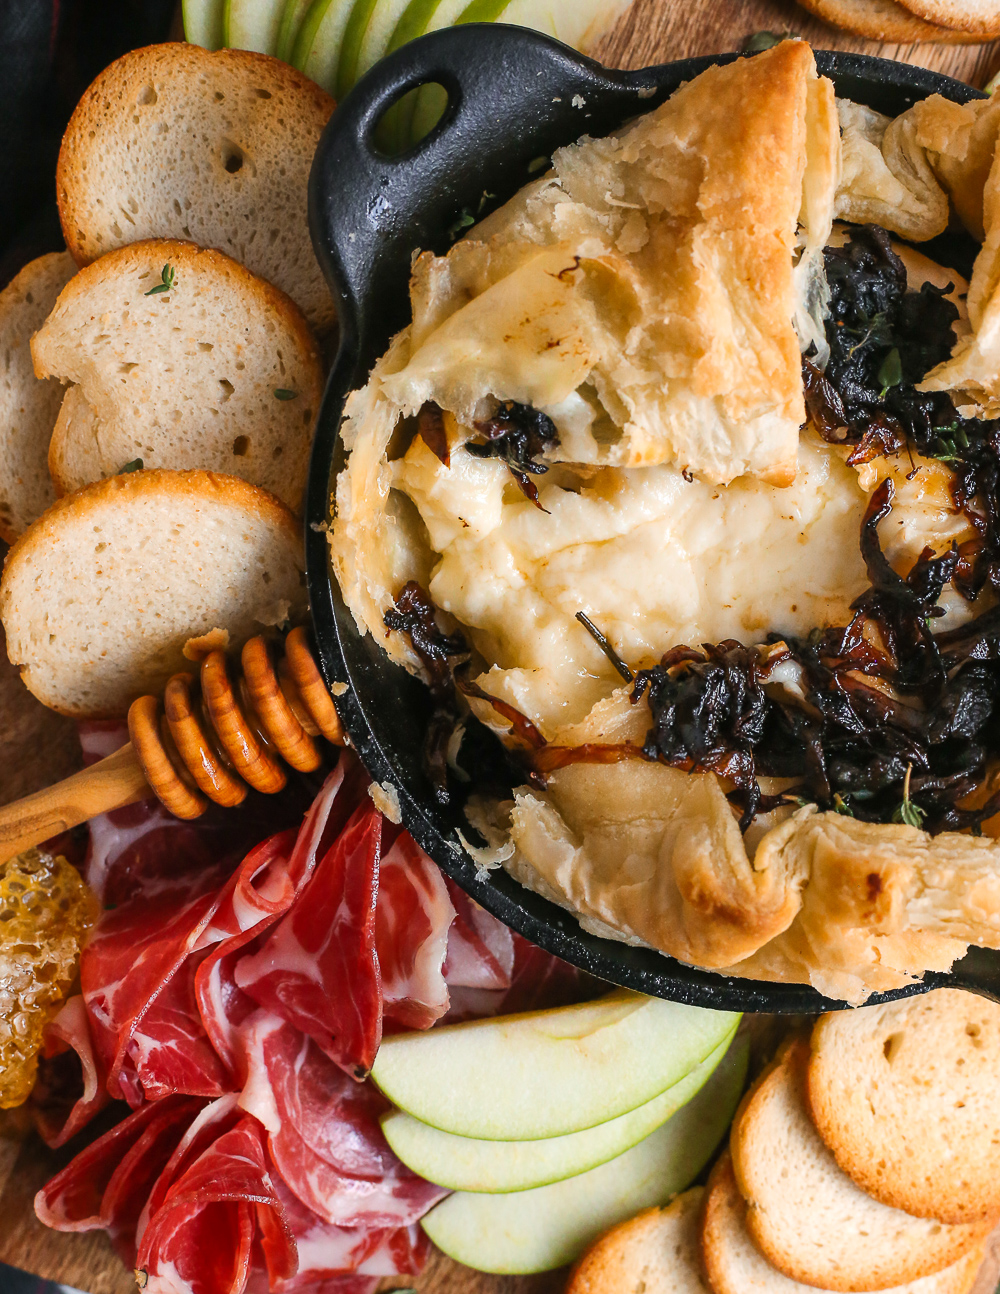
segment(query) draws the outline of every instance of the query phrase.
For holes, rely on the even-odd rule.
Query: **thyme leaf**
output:
[[[913,767],[911,762],[907,768],[904,782],[903,799],[893,816],[893,822],[900,823],[921,830],[927,813],[910,798],[910,781]]]
[[[130,473],[143,470],[144,462],[141,457],[130,461],[123,465],[117,472],[118,475]]]
[[[299,393],[290,389],[282,388],[277,388],[273,390],[274,397],[280,401],[288,401],[296,399]]]
[[[175,286],[175,272],[173,267],[168,263],[163,266],[161,273],[161,282],[143,294],[147,296],[168,292]]]
[[[890,389],[900,385],[903,378],[902,361],[898,347],[893,347],[883,361],[879,369],[878,378],[882,388],[880,398],[884,400]]]

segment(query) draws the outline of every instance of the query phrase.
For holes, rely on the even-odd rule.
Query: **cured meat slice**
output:
[[[137,1242],[141,1243],[150,1220],[162,1206],[172,1186],[200,1156],[208,1150],[216,1140],[244,1118],[237,1104],[237,1094],[231,1093],[201,1108],[189,1125],[167,1163],[157,1178],[141,1211],[137,1228]]]
[[[127,1153],[155,1121],[183,1106],[189,1108],[188,1119],[198,1106],[176,1097],[171,1103],[148,1103],[132,1113],[88,1146],[38,1192],[35,1198],[35,1213],[44,1224],[61,1231],[86,1231],[103,1227],[102,1202],[107,1188]]]
[[[371,1083],[357,1084],[323,1054],[315,1043],[273,1013],[261,1010],[247,1029],[247,1051],[251,1059],[249,1080],[240,1098],[240,1105],[257,1116],[270,1132],[268,1148],[279,1175],[300,1201],[329,1224],[345,1227],[401,1227],[413,1223],[446,1193],[417,1176],[398,1160],[383,1137],[378,1119],[389,1105]]]
[[[449,1003],[448,988],[442,972],[455,911],[441,872],[407,832],[400,833],[380,861],[375,921],[375,939],[381,978],[383,1015],[405,1028],[426,1029],[446,1013]]]
[[[256,1120],[246,1115],[219,1136],[175,1178],[143,1231],[138,1247],[137,1270],[146,1274],[145,1290],[161,1294],[243,1294],[250,1273],[255,1231],[262,1217],[277,1275],[283,1279],[294,1274],[297,1263],[295,1247],[266,1161],[262,1128]],[[278,1239],[284,1233],[284,1246]]]
[[[358,1084],[330,1060],[311,1039],[273,1015],[282,1027],[269,1032],[259,1054],[265,1069],[278,1123],[290,1125],[317,1156],[346,1175],[379,1180],[400,1164],[381,1134],[379,1117],[390,1105],[372,1083]],[[259,1115],[272,1133],[278,1128]]]
[[[214,1048],[201,1020],[195,994],[195,976],[210,950],[188,955],[139,1020],[126,1045],[119,1082],[131,1090],[140,1090],[146,1100],[157,1101],[175,1092],[215,1098],[233,1089],[233,1078]]]
[[[235,973],[236,984],[262,1006],[277,1013],[314,1038],[325,1053],[360,1081],[368,1074],[381,1038],[381,1002],[379,968],[375,947],[375,914],[382,818],[371,803],[359,805],[340,834],[321,859],[296,904],[270,931],[258,952],[239,961]]]
[[[347,1274],[376,1278],[400,1274],[415,1274],[423,1268],[430,1250],[430,1243],[420,1227],[415,1224],[400,1228],[349,1228],[329,1224],[298,1200],[276,1173],[275,1180],[287,1223],[295,1240],[298,1253],[298,1270],[294,1278],[281,1284],[272,1281],[272,1287],[281,1294],[287,1294],[309,1288],[318,1281],[342,1278]]]
[[[108,1072],[108,1089],[112,1096],[123,1096],[135,1108],[144,1099],[140,1083],[131,1067],[126,1067],[126,1053],[131,1036],[148,1007],[188,956],[219,902],[220,890],[226,879],[226,869],[216,867],[181,882],[163,883],[114,910],[104,913],[81,958],[81,985],[89,1016],[94,1043]]]
[[[146,1294],[245,1294],[250,1273],[256,1214],[250,1204],[236,1201],[216,1200],[201,1202],[189,1196],[169,1209],[161,1210],[154,1221],[158,1224],[148,1246],[138,1253],[136,1270],[139,1284]]]
[[[196,976],[196,995],[199,1014],[214,1048],[236,1078],[235,1087],[242,1089],[248,1082],[247,1037],[247,1021],[260,1010],[255,1001],[235,983],[235,967],[244,956],[254,954],[262,946],[264,934],[254,930],[227,940],[209,953],[198,969]]]
[[[418,1177],[400,1165],[399,1170],[380,1179],[367,1179],[347,1176],[321,1159],[303,1141],[291,1124],[284,1124],[280,1131],[269,1138],[269,1148],[278,1173],[299,1199],[326,1222],[342,1227],[387,1228],[405,1227],[417,1220],[449,1192]]]
[[[514,962],[514,934],[510,929],[487,912],[449,878],[444,878],[456,915],[449,934],[444,976],[449,987],[463,987],[491,990],[507,989],[510,985]]]
[[[196,1098],[165,1099],[156,1105],[157,1114],[121,1159],[111,1177],[102,1198],[101,1209],[102,1223],[126,1266],[134,1269],[137,1249],[136,1234],[142,1209],[151,1190],[203,1103]]]
[[[230,810],[213,805],[197,820],[187,821],[174,817],[153,797],[89,820],[89,842],[83,869],[86,881],[106,906],[118,907],[156,883],[200,873],[221,863],[233,868],[259,840],[287,827],[297,827],[317,792],[314,779],[292,773],[284,790],[272,797],[251,791],[242,805]],[[86,763],[92,763],[114,752],[128,741],[127,726],[117,722],[88,721],[77,725]]]
[[[40,1061],[39,1074],[31,1099],[32,1113],[36,1128],[49,1146],[54,1149],[63,1145],[87,1124],[111,1099],[106,1089],[106,1072],[93,1046],[85,1004],[81,995],[77,994],[67,1000],[46,1029],[44,1039],[45,1053]]]
[[[532,944],[512,931],[514,966],[509,985],[499,991],[457,986],[450,988],[451,1005],[446,1019],[448,1023],[532,1010],[549,1009],[591,999],[607,989],[607,985]]]

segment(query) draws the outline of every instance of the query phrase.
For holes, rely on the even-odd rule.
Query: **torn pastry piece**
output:
[[[916,127],[915,138],[918,145],[926,150],[928,160],[937,178],[948,194],[955,212],[969,233],[981,243],[986,235],[983,210],[984,192],[993,163],[997,140],[1000,130],[1000,93],[988,98],[974,99],[962,105],[940,95],[932,95],[918,102],[905,114],[913,119]]]
[[[517,853],[505,866],[525,884],[581,914],[583,925],[653,947],[686,962],[732,975],[783,982],[807,982],[831,998],[858,1004],[871,993],[904,987],[929,970],[948,970],[970,944],[1000,949],[1000,842],[950,832],[933,837],[912,827],[870,823],[807,806],[765,832],[751,858],[716,777],[636,761],[608,765],[576,763],[551,775],[546,793],[521,788],[510,819]]]
[[[403,365],[381,379],[384,395],[411,416],[428,400],[453,414],[467,434],[500,400],[529,405],[551,417],[565,451],[547,457],[622,467],[671,463],[715,484],[749,473],[779,485],[795,478],[797,430],[804,418],[795,321],[814,316],[808,337],[815,337],[823,301],[816,259],[828,236],[839,167],[839,139],[831,83],[817,77],[811,49],[802,42],[786,42],[758,57],[708,69],[616,137],[582,141],[555,152],[552,171],[488,218],[444,259],[425,254],[414,266],[413,324]]]
[[[949,217],[948,197],[937,178],[918,139],[918,122],[909,112],[893,119],[847,99],[836,101],[842,134],[842,170],[835,203],[836,217],[855,223],[875,223],[908,239],[924,241],[945,232]]]
[[[785,868],[786,857],[778,855],[772,868],[755,868],[748,858],[738,825],[715,775],[694,774],[637,759],[609,765],[577,763],[551,774],[546,793],[519,790],[511,817],[511,835],[519,853],[506,866],[523,882],[631,941],[641,942],[696,966],[718,968],[745,959],[788,927],[798,910],[800,877]]]
[[[930,835],[911,826],[863,822],[837,813],[819,813],[810,805],[768,833],[758,848],[753,867],[786,869],[806,878],[801,889],[801,907],[787,930],[742,963],[727,968],[727,974],[782,981],[807,981],[831,999],[860,1003],[872,992],[889,991],[920,979],[925,971],[948,971],[970,945],[1000,948],[1000,841],[954,833]]]
[[[983,209],[985,241],[975,263],[968,293],[968,307],[971,335],[958,340],[953,357],[931,371],[919,389],[926,391],[947,391],[952,393],[960,412],[988,419],[1000,417],[1000,162],[994,159],[984,190]]]

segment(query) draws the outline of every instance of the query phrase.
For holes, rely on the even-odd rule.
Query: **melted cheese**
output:
[[[493,671],[483,682],[494,695],[506,695],[546,730],[579,720],[618,680],[610,665],[575,616],[583,610],[609,638],[619,655],[634,667],[654,662],[672,645],[736,638],[751,644],[769,632],[804,633],[814,626],[847,622],[850,602],[868,585],[857,542],[867,497],[839,452],[807,434],[800,445],[800,470],[792,487],[778,488],[746,476],[724,488],[689,479],[673,467],[575,470],[559,467],[536,479],[544,513],[523,497],[500,462],[477,460],[459,448],[446,469],[418,439],[394,468],[394,485],[414,500],[439,557],[430,582],[431,598],[465,626]]]

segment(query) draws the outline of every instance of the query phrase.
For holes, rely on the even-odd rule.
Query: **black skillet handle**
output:
[[[987,948],[971,947],[966,955],[954,965],[951,971],[937,976],[928,975],[925,980],[934,987],[961,988],[1000,1003],[1000,951]]]
[[[376,65],[337,107],[317,150],[310,181],[310,220],[314,245],[336,299],[345,343],[356,348],[358,367],[370,366],[377,355],[367,353],[364,335],[375,331],[383,338],[406,323],[408,316],[407,287],[413,251],[421,247],[443,252],[464,216],[480,217],[489,208],[491,195],[512,193],[537,172],[554,149],[577,134],[603,134],[667,96],[654,75],[611,71],[554,40],[524,29],[498,24],[470,24],[435,32],[405,46]],[[447,91],[449,104],[439,124],[411,150],[392,158],[375,147],[375,130],[384,113],[408,91],[436,81]],[[359,320],[362,301],[366,316],[377,315],[380,326],[361,328]],[[600,109],[587,107],[589,97],[600,94]],[[469,193],[477,194],[476,210],[468,210]]]

